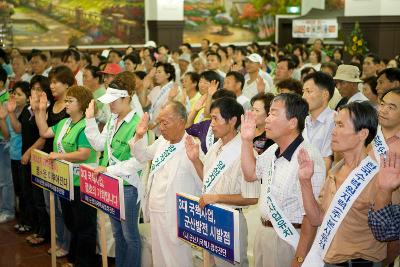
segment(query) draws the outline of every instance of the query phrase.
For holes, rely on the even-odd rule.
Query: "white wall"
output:
[[[308,13],[312,8],[325,9],[325,0],[302,0],[301,3],[301,15],[304,15]]]
[[[145,12],[146,20],[183,20],[183,10],[184,6],[183,4],[184,0],[145,0]]]
[[[400,15],[400,0],[345,0],[345,16],[387,16]]]

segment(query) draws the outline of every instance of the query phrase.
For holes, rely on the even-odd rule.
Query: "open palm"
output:
[[[298,171],[299,179],[302,180],[310,180],[314,172],[314,164],[312,160],[310,158],[307,151],[303,148],[301,148],[298,155],[298,165],[299,163]]]
[[[241,116],[241,137],[243,141],[251,141],[254,139],[256,132],[256,122],[254,114],[250,111],[248,111],[245,113],[246,114]]]
[[[396,153],[393,153],[389,152],[385,160],[383,156],[381,156],[380,172],[379,170],[378,177],[378,186],[382,189],[386,191],[393,191],[400,186],[400,155]]]
[[[144,113],[140,121],[137,126],[136,131],[136,135],[140,138],[142,138],[147,131],[149,127],[149,116],[147,112],[145,113]]]

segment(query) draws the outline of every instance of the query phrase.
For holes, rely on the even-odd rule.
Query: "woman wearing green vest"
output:
[[[133,73],[126,71],[117,75],[115,79],[110,83],[105,95],[97,99],[105,104],[109,104],[112,114],[101,133],[100,133],[95,120],[95,105],[93,100],[86,111],[86,127],[85,132],[92,147],[98,151],[104,151],[104,155],[99,166],[95,172],[105,172],[122,178],[124,182],[125,220],[121,221],[111,218],[112,229],[116,244],[115,254],[116,258],[116,267],[139,267],[141,262],[141,242],[138,227],[140,176],[142,165],[132,157],[128,142],[135,135],[136,127],[140,119],[135,110],[131,107],[130,102],[135,90],[135,77]]]
[[[93,98],[91,91],[83,86],[73,86],[68,89],[65,100],[66,110],[70,117],[62,120],[52,127],[48,127],[46,120],[47,98],[45,93],[41,93],[38,112],[35,114],[40,136],[46,138],[54,138],[53,147],[53,151],[49,155],[49,159],[65,160],[74,163],[73,179],[74,189],[74,201],[60,199],[64,221],[71,234],[71,240],[68,258],[70,264],[67,266],[75,266],[85,267],[96,266],[96,245],[97,223],[97,210],[80,201],[79,163],[96,164],[96,153],[92,148],[84,133],[85,125],[84,112]]]

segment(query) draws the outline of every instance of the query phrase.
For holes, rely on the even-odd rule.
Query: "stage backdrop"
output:
[[[14,46],[18,47],[29,46],[37,47],[46,46],[64,46],[69,44],[80,45],[104,45],[127,44],[143,44],[145,41],[144,12],[144,0],[33,0],[7,0],[8,3],[13,5],[14,11],[12,17],[12,24],[14,39]]]
[[[301,0],[184,0],[184,6],[185,26],[183,38],[185,42],[194,43],[199,43],[203,38],[207,38],[212,42],[222,42],[226,43],[239,42],[266,41],[271,41],[275,39],[275,15],[280,14],[293,14],[297,9],[289,7],[301,7]],[[344,0],[325,0],[325,9],[344,9]],[[300,14],[299,8],[297,13]]]

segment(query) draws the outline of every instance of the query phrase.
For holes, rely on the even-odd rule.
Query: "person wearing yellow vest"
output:
[[[109,85],[104,95],[97,99],[104,104],[109,104],[110,108],[112,114],[101,132],[99,130],[95,120],[95,104],[93,100],[86,111],[86,127],[85,132],[90,143],[96,151],[104,151],[103,157],[98,168],[96,168],[95,173],[104,172],[122,178],[124,182],[125,220],[121,221],[111,218],[112,229],[116,244],[115,253],[117,267],[139,267],[141,262],[141,254],[140,237],[138,227],[138,223],[140,191],[140,176],[142,165],[131,156],[131,151],[128,142],[135,134],[137,125],[140,119],[135,110],[131,107],[130,102],[135,90],[135,75],[130,72],[126,71],[118,74],[115,78]]]
[[[96,153],[90,144],[85,134],[85,125],[84,112],[93,98],[91,91],[83,86],[73,86],[68,89],[65,100],[66,106],[66,111],[70,117],[62,120],[50,128],[46,121],[47,98],[44,92],[40,93],[39,108],[35,115],[41,138],[50,138],[54,137],[53,150],[49,155],[49,159],[54,160],[65,160],[74,164],[73,178],[74,190],[74,201],[60,199],[63,217],[66,227],[71,231],[71,240],[68,258],[69,263],[65,266],[86,266],[88,267],[96,265],[97,210],[80,201],[80,197],[79,164],[84,163],[91,165],[96,164]]]

